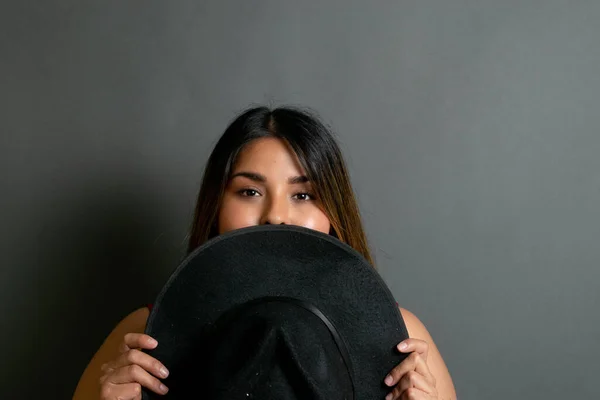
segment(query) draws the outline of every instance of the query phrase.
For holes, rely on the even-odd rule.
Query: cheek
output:
[[[259,218],[257,214],[253,208],[230,199],[224,199],[218,217],[218,228],[219,234],[246,227],[257,225]]]
[[[330,229],[330,224],[329,220],[325,214],[319,209],[315,209],[308,213],[304,213],[303,215],[299,216],[298,221],[296,221],[296,225],[298,225],[324,233],[329,235]]]

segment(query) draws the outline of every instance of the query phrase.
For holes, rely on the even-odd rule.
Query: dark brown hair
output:
[[[302,110],[287,107],[272,109],[259,107],[246,110],[231,123],[219,140],[208,159],[197,201],[188,244],[188,253],[218,234],[217,223],[220,204],[237,156],[244,146],[253,140],[264,137],[274,137],[282,139],[293,149],[313,186],[320,204],[331,225],[331,234],[352,247],[360,253],[373,265],[373,261],[367,242],[354,192],[351,185],[347,169],[339,147],[332,133],[314,115]]]

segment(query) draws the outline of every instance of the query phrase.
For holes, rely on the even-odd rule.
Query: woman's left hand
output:
[[[427,363],[428,347],[428,343],[418,339],[410,338],[398,344],[397,349],[403,353],[411,353],[407,358],[394,368],[384,380],[386,385],[395,388],[386,396],[386,400],[399,399],[406,400],[410,399],[429,400],[438,398],[435,378],[430,371]]]

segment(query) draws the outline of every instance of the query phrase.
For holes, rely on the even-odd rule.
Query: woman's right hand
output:
[[[141,349],[153,349],[158,345],[157,341],[148,335],[137,333],[127,333],[120,347],[120,356],[116,359],[103,365],[102,369],[103,375],[100,379],[100,400],[141,400],[141,392],[142,386],[159,394],[165,394],[169,389],[157,378],[165,378],[169,375],[166,367],[156,359],[141,351]]]

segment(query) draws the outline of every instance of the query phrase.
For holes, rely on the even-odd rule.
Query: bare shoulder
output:
[[[410,337],[424,340],[433,342],[431,336],[423,323],[419,320],[417,316],[408,310],[403,308],[399,307]]]
[[[142,307],[132,312],[123,319],[115,328],[113,332],[121,330],[121,331],[132,332],[137,332],[141,333],[145,330],[148,317],[149,317],[149,309],[146,307]]]
[[[145,329],[147,320],[149,315],[149,310],[145,307],[133,311],[119,322],[107,337],[90,361],[83,373],[74,392],[73,400],[93,399],[99,397],[99,380],[102,375],[101,370],[102,365],[117,358],[120,355],[119,348],[126,333],[143,333]]]
[[[409,337],[422,340],[429,344],[429,350],[427,364],[431,372],[435,377],[440,400],[452,399],[456,399],[456,394],[453,382],[446,365],[431,335],[425,326],[416,315],[406,309],[400,308],[401,313],[408,331]]]

